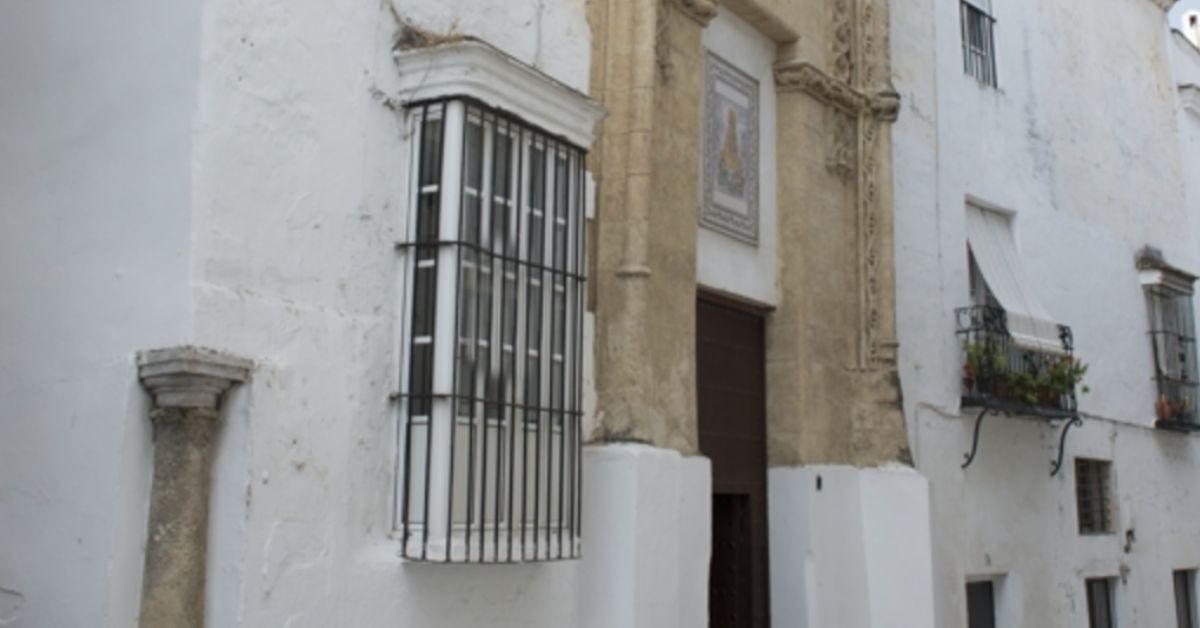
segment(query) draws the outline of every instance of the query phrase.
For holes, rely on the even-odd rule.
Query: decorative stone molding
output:
[[[248,379],[251,361],[203,348],[190,346],[146,351],[138,355],[139,379],[153,398],[156,409],[169,408],[203,408],[216,409],[221,395],[232,386]]]
[[[853,55],[854,51],[854,32],[851,0],[834,0],[832,7],[832,29],[831,50],[833,76],[836,80],[849,84],[853,82],[855,66]]]
[[[857,116],[869,106],[869,98],[848,84],[831,76],[812,64],[804,61],[794,61],[777,65],[775,69],[776,90],[783,93],[792,92],[800,92],[805,93],[825,104],[849,115]]]
[[[777,65],[775,69],[776,86],[779,92],[803,92],[851,117],[866,114],[883,122],[894,122],[898,116],[900,104],[900,95],[889,87],[869,95],[827,74],[813,64],[803,61],[794,61]]]
[[[687,16],[705,27],[717,14],[718,0],[674,0],[674,4]]]
[[[394,59],[399,75],[399,92],[395,100],[402,104],[439,98],[470,97],[509,111],[521,111],[528,122],[552,133],[564,136],[576,146],[587,147],[592,144],[594,124],[606,114],[605,109],[585,95],[517,60],[488,44],[473,40],[464,40],[429,47],[401,50],[394,53]]]
[[[203,628],[207,555],[208,514],[213,452],[220,423],[220,403],[225,392],[249,377],[251,361],[198,347],[182,346],[143,352],[138,357],[139,379],[153,401],[150,417],[154,426],[155,452],[139,626],[150,628]]]

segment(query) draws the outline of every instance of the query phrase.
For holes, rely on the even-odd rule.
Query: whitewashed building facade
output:
[[[1196,569],[1200,567],[1199,496],[1200,444],[1191,433],[1197,418],[1192,282],[1200,269],[1200,207],[1196,203],[1195,106],[1183,71],[1195,71],[1195,52],[1165,23],[1168,3],[1143,0],[900,2],[893,3],[892,39],[895,84],[905,105],[895,132],[898,318],[905,411],[916,467],[930,482],[937,626],[1195,626]],[[1073,399],[1054,387],[1071,352],[1087,369]]]

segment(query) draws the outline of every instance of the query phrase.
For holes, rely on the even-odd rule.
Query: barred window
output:
[[[579,555],[581,466],[582,336],[584,297],[584,150],[515,116],[468,98],[448,98],[409,106],[408,120],[415,150],[410,238],[399,246],[405,252],[406,302],[402,344],[401,421],[397,526],[406,559],[442,562],[511,562],[575,558]]]
[[[1158,394],[1155,410],[1158,420],[1165,423],[1196,424],[1195,401],[1198,380],[1196,363],[1197,357],[1195,331],[1191,291],[1179,289],[1168,284],[1154,284],[1146,287],[1149,308],[1150,332]]]
[[[1111,490],[1111,463],[1106,461],[1078,458],[1075,463],[1078,521],[1080,534],[1108,534],[1113,532],[1113,512]]]
[[[976,78],[980,84],[993,87],[998,86],[996,67],[994,36],[995,19],[990,13],[990,2],[983,0],[960,0],[960,14],[965,73]]]

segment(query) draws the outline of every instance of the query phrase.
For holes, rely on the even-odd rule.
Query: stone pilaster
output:
[[[776,65],[779,183],[780,303],[768,326],[768,381],[769,457],[772,467],[827,463],[869,466],[908,459],[907,438],[901,409],[896,360],[890,146],[890,125],[897,117],[900,97],[890,88],[887,43],[887,5],[883,0],[832,0],[825,24],[815,21],[809,27],[825,32],[826,50],[794,48]]]
[[[249,361],[200,348],[185,346],[144,352],[138,356],[139,379],[152,398],[151,420],[154,427],[155,455],[139,625],[146,628],[200,628],[204,626],[204,602],[209,499],[214,441],[220,426],[220,405],[223,394],[233,386],[247,379],[251,365]]]
[[[643,442],[691,453],[698,447],[694,388],[695,372],[696,227],[697,223],[700,119],[701,32],[717,8],[712,0],[600,0],[588,4],[593,32],[591,94],[611,113],[598,127],[598,140],[588,161],[600,189],[594,275],[597,290],[596,343],[597,430],[593,440]]]

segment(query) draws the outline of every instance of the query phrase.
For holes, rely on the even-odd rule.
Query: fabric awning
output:
[[[992,294],[1006,312],[1009,332],[1016,344],[1034,350],[1050,352],[1062,352],[1063,348],[1057,324],[1035,295],[1032,282],[1018,254],[1013,237],[1009,218],[1001,213],[968,205],[966,215],[967,238],[974,258]]]

